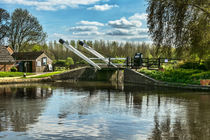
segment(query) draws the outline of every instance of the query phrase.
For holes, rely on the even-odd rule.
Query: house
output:
[[[14,52],[13,49],[7,46],[0,46],[0,71],[10,71],[10,69],[14,66],[16,66],[17,67],[19,72],[39,72],[52,71],[52,60],[43,52]]]
[[[10,69],[14,66],[15,62],[14,58],[11,56],[11,54],[13,50],[7,46],[6,47],[4,46],[0,46],[0,71],[10,71]]]
[[[52,71],[52,60],[43,52],[14,52],[12,55],[16,62],[17,67],[19,72],[41,72]]]

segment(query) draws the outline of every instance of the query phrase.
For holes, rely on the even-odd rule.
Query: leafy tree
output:
[[[202,59],[205,54],[205,49],[210,49],[209,45],[210,41],[209,35],[210,31],[210,10],[209,6],[210,0],[148,0],[148,6],[147,10],[148,16],[148,23],[149,31],[154,42],[157,47],[157,52],[161,46],[170,46],[175,47],[178,55],[185,53],[183,50],[190,52],[191,49],[191,53],[195,53],[198,57]]]
[[[8,12],[5,10],[1,8],[0,9],[0,44],[3,42],[1,42],[6,36],[7,38],[8,33],[7,35],[9,28],[9,20],[10,16]]]
[[[43,32],[43,29],[36,17],[32,16],[27,10],[24,10],[20,8],[18,8],[12,13],[11,20],[9,35],[9,41],[11,45],[14,49],[16,51],[23,51],[25,46],[31,45],[38,44],[44,41],[46,36],[46,33]]]
[[[37,51],[35,52],[42,51],[42,47],[41,46],[36,44],[36,46],[35,44],[32,48],[32,51]]]

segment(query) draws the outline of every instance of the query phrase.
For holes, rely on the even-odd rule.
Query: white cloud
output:
[[[124,17],[123,16],[120,20],[110,21],[108,22],[108,26],[109,25],[114,28],[125,28],[126,29],[134,27],[141,27],[142,24],[141,21],[132,20],[128,20]]]
[[[94,5],[94,7],[90,7],[86,9],[91,10],[104,11],[109,10],[113,8],[117,8],[120,6],[116,5],[111,5],[106,4],[102,5]]]
[[[121,19],[110,21],[106,24],[101,23],[97,21],[87,21],[83,20],[77,23],[79,25],[74,27],[68,28],[68,31],[72,31],[69,33],[71,33],[69,37],[68,38],[75,39],[86,40],[96,40],[100,39],[107,40],[128,41],[141,42],[151,42],[151,38],[149,36],[148,32],[148,28],[142,28],[142,20],[145,20],[146,14],[141,14],[137,13],[127,18],[126,17],[122,17]],[[59,35],[61,38],[62,36],[63,35]],[[66,36],[63,36],[65,38],[67,38]]]
[[[71,31],[81,32],[86,31],[97,31],[98,29],[98,27],[94,26],[74,26],[76,27],[72,27],[68,30]]]
[[[15,4],[17,4],[22,5],[35,7],[38,10],[48,10],[53,11],[61,9],[64,9],[68,7],[78,7],[80,5],[86,5],[93,4],[100,1],[104,1],[102,0],[47,0],[43,1],[37,0],[1,0],[2,3]]]
[[[76,24],[87,25],[100,26],[104,26],[104,24],[99,22],[93,21],[81,21]]]
[[[136,31],[138,34],[147,33],[148,33],[149,29],[148,31],[148,28],[138,28],[140,29],[136,29]]]
[[[127,40],[133,40],[131,41],[135,40],[144,39],[149,39],[149,36],[147,35],[139,35],[137,36],[131,36],[124,38]]]
[[[127,36],[132,35],[131,31],[130,33],[129,30],[121,29],[115,29],[117,30],[112,30],[107,32],[106,34],[108,35],[115,36]]]
[[[143,36],[147,35],[148,29],[147,28],[143,28],[137,29],[131,28],[133,29],[117,29],[111,30],[106,33],[107,35],[116,36],[134,36],[145,35]]]
[[[90,31],[86,32],[74,32],[71,34],[79,36],[84,36],[97,35],[103,35],[103,34],[97,31]]]
[[[54,34],[50,34],[48,37],[49,42],[51,40],[57,40],[58,41],[60,39],[69,40],[73,37],[69,35],[66,35],[58,33],[52,33]]]
[[[138,14],[140,13],[135,13],[133,16],[129,17],[129,20],[135,20],[133,21],[138,20],[146,20],[147,18],[147,14],[146,13]]]

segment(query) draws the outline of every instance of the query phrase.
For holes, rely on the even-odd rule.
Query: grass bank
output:
[[[36,76],[30,77],[27,78],[42,78],[49,77],[53,75],[59,74],[64,72],[66,71],[57,71],[49,73],[48,73]]]
[[[168,82],[178,83],[193,84],[200,85],[200,80],[205,79],[210,79],[210,71],[195,70],[191,69],[184,69],[180,68],[178,69],[172,69],[161,71],[154,70],[140,69],[139,72],[143,73],[157,80]]]
[[[0,77],[20,77],[24,75],[24,72],[0,72]],[[26,73],[26,75],[33,75],[33,73]]]

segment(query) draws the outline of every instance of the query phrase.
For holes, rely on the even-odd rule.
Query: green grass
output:
[[[139,72],[143,73],[155,79],[162,81],[178,83],[193,84],[200,84],[200,80],[203,79],[210,79],[210,71],[195,70],[191,69],[183,69],[179,68],[181,69],[173,69],[162,71],[149,70],[143,69],[139,70]]]
[[[24,72],[0,72],[0,77],[20,77],[24,75]],[[33,75],[33,73],[25,73],[28,75]]]
[[[41,75],[30,77],[27,78],[43,78],[52,76],[58,74],[65,72],[63,71],[56,71],[54,72],[48,73]]]

